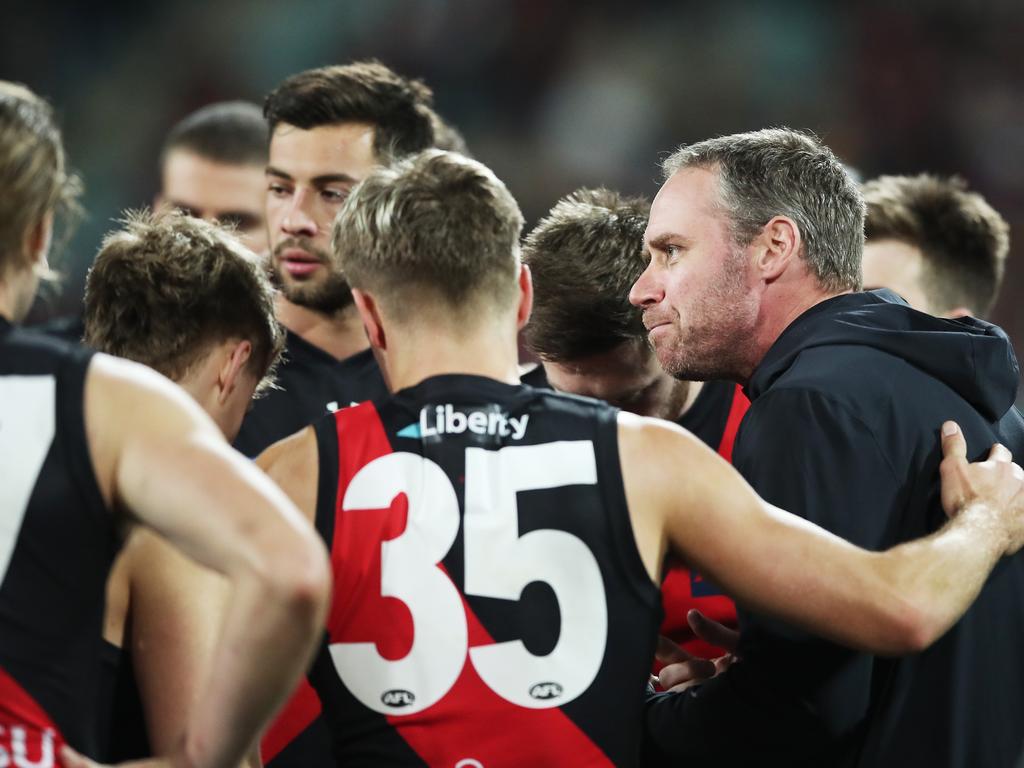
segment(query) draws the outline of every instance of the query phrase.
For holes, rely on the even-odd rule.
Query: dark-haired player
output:
[[[393,396],[341,410],[268,450],[258,461],[310,517],[331,547],[336,587],[325,640],[311,674],[330,722],[339,766],[635,766],[639,758],[644,690],[661,610],[657,581],[669,546],[742,600],[841,641],[894,654],[926,647],[961,615],[1000,556],[1024,544],[1024,518],[964,503],[956,483],[969,468],[955,456],[965,449],[954,426],[946,441],[945,501],[958,515],[941,533],[882,554],[866,552],[761,501],[727,463],[679,426],[618,411],[598,401],[519,385],[516,333],[528,320],[532,293],[529,272],[517,256],[522,217],[508,190],[482,164],[433,149],[371,173],[349,196],[334,225],[333,250],[352,286],[354,301]],[[1010,494],[1020,501],[1021,485],[1011,483]]]
[[[188,115],[171,129],[164,141],[159,159],[160,187],[153,205],[158,209],[173,207],[193,216],[231,226],[246,246],[258,254],[267,252],[267,240],[264,216],[265,183],[264,176],[267,154],[267,128],[260,107],[247,102],[233,101],[210,104]],[[51,320],[40,327],[45,333],[79,343],[84,337],[84,322],[80,314]]]
[[[154,205],[158,208],[169,205],[195,217],[231,226],[248,249],[262,255],[267,251],[267,233],[264,215],[265,189],[264,171],[267,160],[268,131],[266,122],[258,105],[242,101],[231,101],[210,104],[188,115],[173,127],[166,137],[160,156],[161,186]]]
[[[87,278],[85,302],[85,342],[93,349],[148,365],[177,383],[205,410],[229,440],[235,436],[255,391],[266,386],[265,375],[279,354],[283,336],[275,319],[272,289],[256,256],[215,225],[176,213],[164,212],[156,215],[134,214],[105,239]],[[104,640],[104,667],[99,708],[102,760],[113,762],[169,752],[180,740],[189,706],[210,671],[208,663],[228,601],[223,579],[182,557],[173,547],[146,529],[134,529],[114,564],[108,584]]]
[[[431,93],[423,83],[402,77],[376,61],[365,61],[304,71],[286,79],[265,98],[264,111],[271,136],[265,182],[272,277],[280,290],[276,314],[286,331],[286,348],[277,375],[279,387],[257,402],[244,421],[234,446],[253,457],[273,442],[299,430],[327,412],[387,394],[380,372],[370,351],[347,284],[329,247],[331,223],[353,186],[380,164],[433,145],[436,115],[430,107]],[[263,758],[273,768],[308,768],[329,763],[327,734],[315,721],[320,706],[311,690],[303,685],[263,740]]]
[[[922,174],[915,176],[882,176],[865,183],[862,188],[866,206],[863,276],[866,289],[889,288],[899,294],[914,308],[941,317],[988,316],[999,292],[1009,248],[1009,226],[1003,217],[978,193],[970,190],[962,179]]]
[[[45,266],[55,215],[73,195],[76,180],[66,169],[61,139],[47,104],[23,87],[0,82],[0,182],[5,190],[0,238],[0,763],[52,767],[60,750],[64,766],[84,765],[64,744],[90,755],[96,752],[95,701],[106,580],[115,548],[115,525],[125,516],[153,528],[198,562],[227,576],[232,598],[211,662],[218,674],[205,678],[200,695],[189,706],[179,741],[160,765],[236,766],[304,666],[327,599],[327,568],[322,546],[279,490],[231,449],[211,421],[188,396],[149,369],[14,327],[28,309]]]
[[[525,332],[528,345],[540,358],[547,382],[559,391],[599,398],[616,407],[643,416],[663,418],[680,424],[729,461],[739,424],[749,404],[737,383],[721,381],[695,382],[677,380],[663,370],[648,343],[639,310],[629,303],[629,291],[647,263],[641,247],[651,205],[647,199],[625,197],[606,189],[580,189],[559,201],[525,238],[522,259],[530,267],[534,285],[534,308]],[[687,621],[688,610],[696,608],[714,620],[735,628],[736,607],[718,588],[683,566],[670,568],[661,586],[665,616],[660,632],[694,654],[708,659],[725,652],[695,637]]]
[[[279,374],[281,388],[259,402],[245,421],[235,445],[244,453],[254,456],[271,443],[303,427],[325,412],[382,394],[385,390],[353,307],[349,290],[329,249],[330,225],[350,190],[376,166],[396,156],[431,146],[434,140],[429,91],[421,82],[405,79],[377,62],[361,62],[308,70],[288,78],[266,97],[264,110],[271,137],[265,182],[272,274],[281,292],[277,316],[287,330],[286,353]]]

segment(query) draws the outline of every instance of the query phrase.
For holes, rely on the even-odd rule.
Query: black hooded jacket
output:
[[[940,425],[954,418],[964,430],[972,460],[983,456],[997,440],[1024,458],[1024,421],[1013,406],[1019,371],[1010,344],[1001,329],[976,319],[946,320],[913,311],[891,292],[884,290],[836,297],[807,310],[782,333],[751,377],[747,389],[752,402],[734,448],[734,464],[764,499],[808,519],[867,549],[883,549],[934,531],[946,520],[939,502]],[[740,611],[742,661],[723,675],[688,693],[652,696],[647,711],[649,765],[912,766],[975,768],[1012,766],[1024,743],[1024,553],[999,563],[974,604],[957,625],[925,652],[900,659],[886,659],[848,650],[759,615]]]

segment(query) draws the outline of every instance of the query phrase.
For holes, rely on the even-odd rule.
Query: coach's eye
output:
[[[290,188],[278,183],[270,183],[268,186],[268,191],[273,195],[277,197],[284,197],[290,195],[291,192]]]

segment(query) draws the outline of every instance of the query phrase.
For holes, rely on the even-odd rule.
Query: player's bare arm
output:
[[[328,567],[324,551],[315,534],[283,494],[262,472],[231,450],[211,420],[188,396],[148,368],[98,354],[91,364],[85,387],[86,430],[100,488],[110,507],[123,510],[148,525],[198,563],[223,574],[231,584],[231,594],[208,678],[190,713],[174,758],[195,766],[237,766],[248,753],[257,734],[303,672],[312,652],[328,599]]]
[[[194,563],[152,531],[137,525],[130,533],[111,573],[108,588],[108,604],[104,638],[129,652],[144,714],[149,744],[154,754],[170,754],[184,736],[189,714],[212,671],[210,665],[230,596],[230,585],[222,575]],[[261,764],[255,749],[243,765],[256,768]],[[128,603],[132,618],[128,622]]]
[[[943,634],[967,609],[998,559],[1020,547],[1024,499],[1019,472],[1002,448],[994,452],[995,461],[968,465],[964,440],[958,430],[943,438],[944,503],[956,516],[936,534],[877,553],[862,550],[807,521],[764,502],[727,463],[678,426],[623,414],[619,418],[620,453],[628,503],[640,552],[652,578],[657,579],[666,547],[671,547],[752,610],[771,613],[838,642],[877,653],[896,654],[922,650]]]

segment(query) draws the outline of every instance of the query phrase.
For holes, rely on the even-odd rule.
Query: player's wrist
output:
[[[973,499],[962,503],[953,519],[954,524],[970,532],[976,540],[985,544],[999,557],[1009,554],[1012,546],[1012,537],[1008,519],[1004,510],[992,502],[980,499]]]

